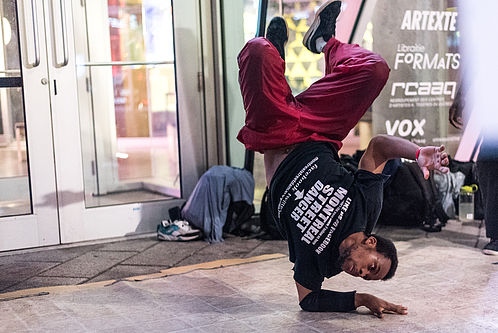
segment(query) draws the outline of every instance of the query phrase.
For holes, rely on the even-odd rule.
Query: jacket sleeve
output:
[[[299,304],[304,311],[315,312],[348,312],[352,311],[356,309],[355,304],[355,297],[356,291],[346,292],[339,292],[326,290],[320,289],[322,290],[313,291],[306,296]]]

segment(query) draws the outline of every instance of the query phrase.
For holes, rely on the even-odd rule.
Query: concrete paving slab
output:
[[[288,253],[286,241],[245,240],[239,237],[226,237],[223,243],[211,245],[203,241],[197,241],[185,243],[173,242],[160,242],[151,236],[141,238],[79,246],[73,246],[54,249],[26,250],[7,255],[0,254],[0,287],[5,291],[19,290],[29,286],[38,287],[47,285],[49,278],[54,278],[53,286],[66,282],[75,284],[85,280],[98,281],[147,274],[172,267],[202,263],[218,259],[235,258],[246,258],[267,253]],[[398,242],[398,252],[413,257],[412,267],[420,269],[424,266],[424,258],[417,259],[416,252],[424,248],[427,239],[441,239],[440,245],[447,247],[450,251],[445,253],[445,257],[458,255],[458,248],[471,248],[478,252],[489,240],[484,237],[485,230],[478,221],[461,223],[451,219],[441,233],[427,233],[418,228],[408,228],[378,225],[375,232]],[[252,277],[238,274],[238,280],[248,282]],[[411,271],[400,263],[400,271]],[[40,266],[40,263],[49,263],[57,266]],[[117,256],[112,253],[125,253]],[[417,275],[412,271],[406,274]],[[94,258],[95,253],[101,254]],[[254,286],[256,292],[258,287]]]
[[[122,279],[130,277],[149,274],[154,273],[159,273],[165,267],[161,266],[127,265],[118,265],[106,271],[87,281],[89,282],[93,282],[109,280],[116,279]]]
[[[366,281],[342,274],[325,281],[323,288],[336,290],[368,292],[393,302],[408,305],[408,316],[387,315],[381,320],[373,316],[363,307],[352,313],[307,313],[300,309],[297,300],[290,262],[285,258],[207,270],[201,270],[140,282],[123,281],[104,287],[52,290],[49,295],[0,302],[0,311],[9,315],[0,317],[0,327],[7,327],[12,331],[43,328],[50,331],[57,330],[67,321],[68,327],[73,331],[135,332],[139,331],[166,332],[344,332],[493,332],[498,331],[496,299],[498,295],[498,267],[493,264],[497,258],[482,255],[479,250],[436,237],[395,243],[400,250],[400,269],[391,281]],[[52,316],[52,322],[46,319]]]
[[[8,292],[23,289],[35,288],[49,286],[74,285],[89,281],[87,278],[80,278],[58,277],[35,276],[24,281],[19,282],[6,289],[2,290],[2,292]]]
[[[436,234],[429,234],[427,238],[446,240],[450,241],[453,243],[466,246],[466,247],[473,248],[478,241],[478,237],[475,235],[464,234],[453,231],[448,230],[444,230]]]
[[[218,322],[217,323],[200,327],[201,332],[238,332],[242,333],[253,332],[257,332],[256,329],[248,326],[244,323],[240,321],[231,319],[233,320],[228,321]]]
[[[224,242],[211,244],[203,248],[190,256],[186,257],[177,264],[180,265],[190,265],[205,262],[208,257],[210,261],[213,260],[236,258],[243,258],[248,257],[249,253],[250,253],[263,243],[263,241],[255,239],[241,239],[237,237],[226,237]],[[270,253],[275,253],[274,251]]]
[[[256,248],[255,248],[246,254],[245,257],[249,257],[273,253],[280,253],[288,255],[289,251],[288,248],[288,244],[286,240],[271,240],[260,243]]]
[[[97,250],[103,245],[94,245],[71,247],[59,249],[54,249],[48,250],[43,248],[35,250],[31,250],[27,252],[20,254],[4,255],[0,256],[0,265],[3,264],[21,262],[64,262],[70,260],[93,250]]]
[[[40,276],[65,277],[76,277],[91,278],[108,269],[137,254],[136,252],[126,252],[92,251],[64,263],[52,269],[44,271]]]
[[[126,251],[124,252],[132,251],[141,252],[157,244],[157,237],[147,237],[149,238],[136,239],[125,241],[121,241],[104,244],[99,248],[99,251]]]
[[[144,323],[142,327],[138,329],[143,329],[144,331],[151,332],[180,332],[185,330],[190,332],[194,330],[194,328],[180,318],[175,318],[175,321],[167,320],[159,320],[151,322]]]
[[[4,264],[0,265],[0,292],[14,285],[30,278],[37,275],[46,270],[58,265],[58,263],[44,262],[20,262],[16,263]]]
[[[7,316],[3,317],[3,315],[1,319],[0,317],[0,332],[6,332],[4,333],[11,332],[29,332],[28,326],[22,321],[12,317],[12,316],[7,317]]]
[[[140,253],[125,261],[121,264],[128,265],[138,265],[157,266],[161,266],[164,268],[172,267],[186,258],[196,253],[202,249],[209,246],[209,243],[203,241],[183,242],[172,242],[162,241]]]
[[[388,226],[382,225],[377,225],[374,230],[373,234],[378,234],[393,240],[402,241],[406,241],[424,238],[426,237],[427,233],[421,229],[417,227]]]

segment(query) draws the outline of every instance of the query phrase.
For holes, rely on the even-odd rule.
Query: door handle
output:
[[[31,19],[32,29],[26,25],[29,20],[25,20],[24,25],[26,33],[25,40],[27,52],[26,56],[27,60],[26,62],[29,68],[34,68],[40,65],[40,49],[38,35],[38,25],[36,4],[36,0],[31,0],[31,14],[30,12]],[[31,61],[30,56],[30,46],[33,46],[34,55],[34,59],[35,60]],[[26,14],[26,6],[23,6],[23,10],[24,18],[28,17]],[[28,42],[29,36],[32,36],[33,39],[32,44]],[[31,33],[31,35],[28,34]]]
[[[62,67],[66,66],[69,62],[69,55],[67,39],[67,26],[65,4],[64,0],[51,0],[52,18],[53,37],[54,57],[54,62],[56,67]],[[58,40],[56,34],[56,20],[55,19],[59,14],[61,28],[62,42],[62,60],[60,63],[58,55],[59,53]],[[54,7],[58,1],[60,7],[57,12]]]

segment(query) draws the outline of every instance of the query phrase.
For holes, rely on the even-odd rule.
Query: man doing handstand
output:
[[[359,164],[359,170],[355,173],[348,172],[340,163],[337,152],[342,146],[342,141],[363,115],[383,88],[388,78],[389,68],[381,57],[356,45],[345,44],[334,38],[336,21],[341,5],[341,1],[327,1],[318,10],[314,20],[302,43],[313,53],[325,53],[326,75],[299,95],[293,96],[285,78],[284,45],[288,37],[287,27],[284,20],[278,17],[271,21],[265,38],[254,38],[247,43],[238,56],[240,85],[246,112],[245,125],[237,136],[247,149],[263,152],[269,195],[269,206],[278,228],[288,241],[290,261],[294,263],[294,274],[300,305],[305,311],[350,311],[364,305],[381,318],[383,312],[407,313],[407,307],[390,303],[369,294],[321,290],[322,281],[343,271],[351,275],[369,280],[388,280],[395,274],[398,261],[395,247],[391,241],[371,234],[380,213],[382,203],[384,176],[382,170],[389,159],[402,158],[416,160],[427,179],[430,169],[448,173],[448,158],[443,147],[420,147],[406,140],[386,135],[375,136],[370,142]]]

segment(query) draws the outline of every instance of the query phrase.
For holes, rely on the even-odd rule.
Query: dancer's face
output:
[[[376,239],[373,237],[368,237],[359,244],[353,245],[345,250],[344,253],[340,256],[339,261],[342,270],[351,275],[357,277],[361,277],[367,280],[380,280],[386,276],[391,266],[391,260],[376,251]]]

